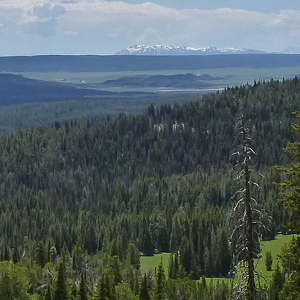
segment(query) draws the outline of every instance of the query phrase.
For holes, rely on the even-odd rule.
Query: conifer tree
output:
[[[139,298],[141,300],[150,300],[149,287],[147,274],[145,273],[142,280],[141,288]]]
[[[134,244],[130,243],[128,247],[127,254],[127,259],[134,268],[138,270],[140,267],[140,255],[138,250]]]
[[[82,271],[81,275],[81,279],[80,282],[79,289],[78,293],[79,297],[80,300],[88,300],[88,298],[86,288],[86,284],[85,277]]]
[[[0,298],[4,300],[9,300],[14,299],[14,295],[13,290],[12,283],[8,272],[4,272],[6,273],[3,273],[1,278],[0,281]]]
[[[144,230],[143,234],[142,239],[141,249],[144,254],[144,255],[148,256],[152,256],[154,252],[154,246],[153,244],[151,235],[149,230],[147,226],[146,226],[142,229]]]
[[[285,150],[293,155],[293,162],[286,167],[281,167],[277,166],[276,169],[284,173],[286,179],[282,182],[276,184],[279,186],[281,197],[279,201],[290,214],[292,219],[289,225],[290,230],[296,233],[300,233],[300,155],[300,142],[295,142],[293,143],[289,142]],[[292,240],[286,250],[281,255],[281,260],[286,269],[289,276],[283,287],[279,299],[288,299],[292,300],[300,298],[300,237],[298,236]],[[292,132],[299,135],[300,133],[300,111],[298,111],[293,113],[296,115],[296,122],[292,124]]]
[[[218,241],[217,246],[218,244],[217,255],[217,259],[216,257],[217,262],[217,266],[218,272],[221,277],[227,277],[230,269],[231,261],[231,256],[229,248],[227,235],[225,229],[222,229],[220,233],[218,235]]]
[[[47,262],[47,257],[44,245],[42,241],[41,240],[38,244],[37,248],[36,249],[36,261],[38,265],[39,265],[43,268]]]
[[[173,279],[177,278],[175,277],[176,275],[175,276],[174,264],[173,253],[170,254],[169,262],[169,266],[168,268],[169,272],[168,275],[169,273],[169,278]]]
[[[10,248],[9,250],[8,246],[4,246],[3,255],[3,260],[6,261],[10,261],[11,257],[10,259]]]
[[[100,278],[100,281],[98,287],[97,300],[114,300],[114,291],[111,285],[108,275],[104,273]]]
[[[290,213],[292,220],[289,225],[289,227],[292,231],[296,233],[300,233],[300,200],[299,202],[300,194],[300,142],[289,142],[285,150],[289,153],[293,155],[293,161],[288,167],[282,166],[276,166],[276,169],[281,172],[283,172],[287,179],[280,183],[277,183],[281,193],[281,199],[278,200],[289,213]],[[294,113],[297,119],[295,123],[292,124],[292,132],[296,134],[300,135],[300,111]]]
[[[65,271],[65,267],[62,259],[59,264],[59,268],[57,277],[56,286],[54,292],[54,299],[52,300],[68,300],[68,294],[66,284]]]
[[[272,279],[270,285],[270,300],[279,300],[279,294],[283,287],[285,279],[285,277],[284,273],[282,273],[278,264],[272,276]]]
[[[19,252],[17,247],[16,246],[13,250],[12,259],[14,264],[18,263],[20,261],[20,257]]]
[[[258,233],[259,227],[264,226],[261,221],[262,219],[262,213],[256,208],[257,204],[253,194],[253,188],[259,186],[254,182],[251,167],[252,158],[255,153],[251,146],[252,139],[249,133],[249,129],[244,125],[243,116],[240,112],[238,118],[237,127],[240,140],[238,151],[231,155],[236,158],[235,166],[237,170],[237,179],[240,183],[242,187],[235,195],[235,203],[232,214],[232,221],[233,227],[231,239],[235,247],[235,271],[239,272],[242,279],[235,286],[230,298],[234,300],[241,299],[254,300],[266,298],[265,291],[256,287],[255,276],[258,276],[254,264],[254,259],[258,258],[259,243],[258,238]]]
[[[152,299],[155,300],[164,300],[166,299],[165,286],[165,274],[162,262],[162,260],[158,266],[156,273],[156,279],[155,284],[152,291]]]

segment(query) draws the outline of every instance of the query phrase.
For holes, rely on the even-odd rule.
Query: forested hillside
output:
[[[229,289],[225,286],[206,290],[204,282],[202,287],[180,278],[198,279],[202,276],[227,277],[231,262],[231,251],[228,241],[228,212],[231,206],[230,200],[237,188],[229,158],[237,145],[235,126],[240,101],[244,117],[253,138],[253,147],[257,153],[254,166],[260,188],[256,197],[266,214],[273,217],[268,232],[263,233],[264,238],[271,239],[278,231],[287,232],[288,216],[276,205],[277,191],[272,182],[279,181],[279,174],[272,168],[276,164],[283,164],[288,161],[283,149],[294,137],[291,132],[292,112],[299,109],[300,82],[297,77],[292,80],[261,82],[227,89],[222,92],[205,96],[198,101],[180,105],[155,107],[151,105],[145,114],[136,116],[123,114],[97,122],[88,121],[82,122],[56,123],[53,128],[40,127],[0,136],[0,205],[1,259],[19,263],[20,268],[29,268],[27,293],[48,297],[53,292],[57,291],[56,279],[43,271],[46,263],[49,272],[54,273],[58,268],[57,257],[64,257],[59,273],[67,272],[70,296],[76,289],[72,283],[79,282],[80,272],[85,273],[80,281],[88,290],[89,297],[95,293],[102,296],[101,285],[111,286],[114,296],[107,295],[108,299],[126,299],[119,296],[121,289],[132,294],[131,300],[143,290],[142,277],[139,270],[139,252],[150,256],[156,251],[173,252],[169,277],[179,281],[176,288],[186,290],[189,295],[207,295],[207,299],[225,299]],[[149,279],[153,294],[158,288],[152,275],[143,282]],[[176,282],[168,280],[168,293],[172,293],[172,286]],[[224,295],[217,298],[215,292]]]

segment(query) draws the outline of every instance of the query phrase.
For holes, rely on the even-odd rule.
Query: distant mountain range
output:
[[[168,46],[158,45],[152,46],[140,45],[137,45],[124,49],[116,53],[115,55],[175,55],[213,55],[236,54],[266,54],[266,52],[261,51],[252,49],[238,48],[228,48],[218,49],[214,47],[201,48],[197,48],[181,46],[173,47],[175,46]]]

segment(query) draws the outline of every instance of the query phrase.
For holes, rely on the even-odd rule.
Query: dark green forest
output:
[[[53,127],[39,127],[0,135],[0,252],[1,264],[0,294],[2,299],[169,299],[227,299],[232,287],[222,283],[221,278],[228,276],[232,263],[232,246],[229,242],[228,222],[231,208],[231,199],[238,187],[230,158],[238,144],[235,127],[237,116],[240,110],[253,138],[253,148],[257,152],[252,165],[259,187],[256,198],[265,216],[272,216],[267,231],[261,231],[263,240],[273,239],[278,232],[289,233],[290,216],[276,203],[280,193],[273,182],[280,182],[282,176],[273,166],[289,164],[290,158],[283,149],[289,141],[296,142],[298,138],[291,132],[292,112],[299,109],[300,89],[300,80],[296,77],[290,80],[262,82],[227,88],[223,91],[203,96],[196,101],[178,105],[149,106],[146,113],[139,115],[120,114],[116,117],[108,117],[100,121],[93,121],[56,123]],[[140,266],[140,255],[150,256],[158,252],[171,252],[169,269],[160,265],[154,273],[141,274]],[[206,283],[205,277],[220,277],[220,283],[215,285]]]

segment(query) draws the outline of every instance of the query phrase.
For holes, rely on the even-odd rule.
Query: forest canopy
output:
[[[250,130],[256,152],[254,168],[257,174],[260,187],[256,197],[262,208],[272,219],[267,232],[262,233],[264,239],[272,239],[280,231],[284,233],[289,231],[289,216],[276,205],[278,192],[272,182],[280,182],[280,174],[273,169],[274,164],[287,164],[288,158],[282,150],[294,137],[290,130],[292,114],[299,106],[300,80],[296,77],[290,80],[262,82],[229,88],[215,94],[206,95],[197,101],[179,105],[150,106],[144,115],[121,115],[98,121],[56,123],[54,127],[38,127],[0,136],[0,202],[1,260],[16,263],[21,268],[33,269],[25,277],[22,286],[27,294],[57,299],[60,289],[71,297],[73,292],[77,296],[80,282],[80,299],[88,299],[96,293],[99,299],[112,299],[130,289],[133,299],[143,292],[143,300],[151,289],[144,286],[153,286],[154,300],[160,288],[152,276],[146,276],[142,284],[139,261],[140,254],[152,255],[156,252],[171,252],[169,276],[174,282],[168,280],[161,295],[172,292],[171,285],[178,281],[177,289],[187,289],[191,295],[207,294],[207,299],[215,299],[213,293],[228,295],[228,287],[220,285],[216,290],[206,290],[205,281],[198,285],[192,281],[184,281],[183,278],[198,279],[202,276],[211,277],[227,277],[231,263],[231,249],[228,240],[228,212],[230,208],[230,200],[237,188],[229,158],[236,146],[235,124],[240,102],[244,118]],[[163,267],[156,270],[156,278],[164,278]],[[2,275],[0,285],[10,279]],[[65,288],[62,283],[65,279],[68,283]],[[6,263],[1,267],[10,269]]]

